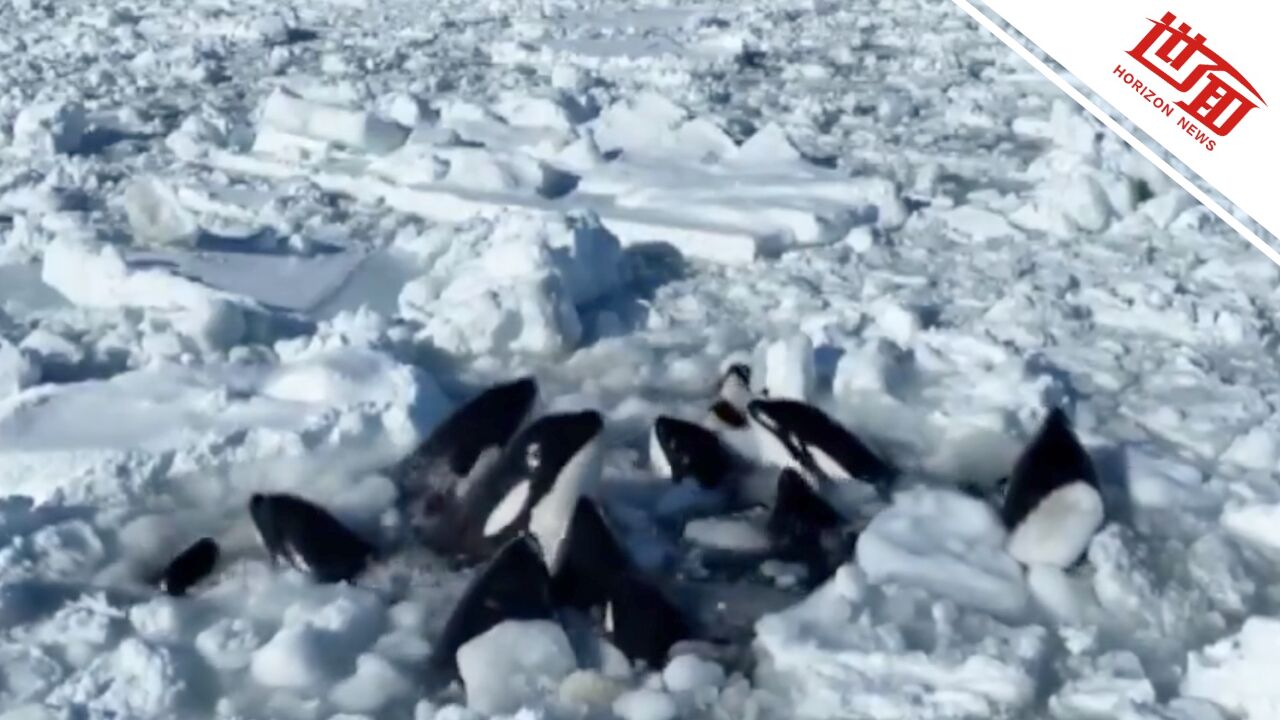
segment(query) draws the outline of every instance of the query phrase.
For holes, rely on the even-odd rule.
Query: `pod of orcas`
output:
[[[539,392],[534,377],[522,377],[487,388],[450,415],[397,469],[411,530],[424,547],[459,564],[480,566],[447,620],[431,658],[429,676],[440,682],[458,678],[456,652],[467,642],[506,620],[554,619],[571,610],[587,614],[611,643],[629,659],[659,668],[676,644],[689,640],[719,642],[673,594],[667,582],[638,566],[596,489],[601,475],[603,418],[597,411],[559,412],[533,418]],[[654,420],[649,451],[654,469],[677,486],[695,487],[721,511],[764,508],[771,556],[805,567],[809,589],[823,582],[852,555],[858,532],[832,499],[833,492],[855,483],[888,501],[898,472],[856,435],[816,405],[753,393],[749,368],[733,364],[722,377],[716,397],[701,423],[665,415]],[[1081,559],[1091,537],[1103,525],[1103,507],[1096,470],[1062,409],[1052,409],[1003,482],[1004,494],[993,498],[1008,532],[1007,550],[1019,562],[1069,567]],[[247,507],[262,545],[272,564],[286,563],[321,583],[354,582],[379,555],[376,547],[317,504],[291,494],[259,494],[252,495]],[[203,538],[176,556],[154,581],[163,592],[183,596],[215,570],[220,550],[212,538]],[[763,467],[776,470],[765,483],[747,481]]]

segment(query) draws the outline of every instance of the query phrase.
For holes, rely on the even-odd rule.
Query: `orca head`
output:
[[[734,465],[733,458],[715,433],[700,425],[669,416],[660,416],[655,420],[654,431],[658,446],[670,470],[672,481],[677,482],[691,477],[704,487],[713,488],[721,486]]]
[[[250,515],[273,562],[281,558],[297,569],[312,576],[317,581],[324,583],[349,581],[362,571],[374,552],[374,548],[325,509],[306,499],[286,493],[254,494],[250,500]]]
[[[162,591],[174,597],[185,595],[188,589],[198,583],[212,572],[218,560],[220,553],[219,545],[211,538],[206,537],[200,539],[173,559],[161,574],[159,585]]]
[[[765,450],[763,454],[767,461],[782,467],[795,466],[813,479],[841,481],[855,479],[871,484],[882,498],[888,498],[888,486],[896,472],[872,451],[854,434],[817,406],[791,399],[757,399],[748,404],[748,413]]]
[[[858,534],[845,532],[846,519],[793,468],[785,468],[778,478],[775,502],[767,523],[767,527],[774,550],[781,559],[802,563],[807,569],[806,586],[813,588],[826,581],[839,565],[848,561]]]
[[[751,384],[752,374],[749,366],[743,363],[734,363],[727,368],[721,378],[718,389],[718,396],[738,407],[743,407],[752,398]]]
[[[803,437],[813,438],[818,421],[811,406],[794,400],[761,398],[750,401],[746,407],[747,415],[759,441],[762,457],[766,462],[783,467],[798,465],[808,471],[812,470],[804,455],[806,447]]]
[[[1070,419],[1061,408],[1054,408],[1049,412],[1035,435],[1017,459],[1005,489],[1002,516],[1007,527],[1011,529],[1047,497],[1063,486],[1080,482],[1096,490],[1098,486],[1097,473],[1089,454],[1077,437]]]
[[[431,659],[431,664],[451,676],[457,674],[456,655],[458,650],[469,641],[507,620],[537,620],[552,619],[553,613],[549,573],[536,539],[523,533],[505,543],[467,586],[446,622]]]
[[[261,518],[265,518],[265,514],[270,503],[270,496],[263,493],[253,493],[250,498],[248,506],[252,518],[257,521]]]
[[[1065,472],[1079,474],[1089,481],[1096,484],[1096,475],[1088,454],[1079,440],[1071,420],[1062,408],[1056,406],[1048,413],[1036,435],[1024,453],[1023,457],[1033,459],[1042,464],[1058,466]]]
[[[249,510],[251,519],[262,543],[272,560],[274,561],[280,552],[280,540],[276,522],[274,496],[261,493],[254,493],[251,497],[249,503]]]
[[[714,426],[721,425],[726,430],[732,431],[745,429],[748,423],[744,410],[754,395],[750,387],[751,371],[747,365],[739,363],[729,366],[720,379],[716,399],[710,406],[708,422]]]
[[[812,437],[817,433],[819,428],[831,422],[824,413],[813,405],[796,400],[781,398],[757,398],[748,403],[747,410],[749,417],[757,424],[780,438],[805,436]]]
[[[538,397],[538,384],[532,376],[525,376],[489,387],[457,409],[436,428],[417,451],[421,464],[429,470],[436,459],[443,459],[452,475],[459,478],[470,475],[477,460],[490,448],[500,449],[506,446],[528,417]]]
[[[480,429],[483,433],[477,438],[485,441],[482,447],[504,447],[524,423],[533,409],[538,396],[538,384],[533,376],[526,376],[489,388],[470,405],[478,411],[475,423],[468,423],[468,433]],[[460,474],[469,474],[471,467],[460,470]]]
[[[664,668],[670,649],[679,642],[692,639],[694,635],[692,625],[682,608],[670,599],[662,588],[636,571],[621,574],[613,583],[614,587],[605,610],[605,629],[615,647],[631,660],[645,662],[649,668]]]
[[[631,571],[632,559],[611,526],[603,508],[592,498],[580,497],[575,508],[562,552],[556,565],[551,569],[553,598],[558,606],[566,606],[584,610],[606,604],[614,582],[620,574]]]
[[[602,436],[604,426],[602,414],[593,410],[546,415],[530,425],[512,441],[505,456],[505,473],[514,479],[514,483],[489,511],[484,524],[484,533],[489,538],[511,531],[522,518],[528,519],[530,529],[547,555],[548,564],[554,564],[579,498],[593,489],[600,477],[603,457]]]
[[[846,521],[841,514],[792,468],[784,468],[779,475],[775,502],[768,521],[767,527],[770,533],[779,539],[789,539],[803,535],[816,534],[839,527]]]
[[[593,410],[554,414],[541,417],[524,430],[510,445],[508,455],[519,475],[533,480],[536,486],[551,489],[567,479],[567,475],[581,469],[583,461],[599,456],[600,441],[604,426],[602,414]]]

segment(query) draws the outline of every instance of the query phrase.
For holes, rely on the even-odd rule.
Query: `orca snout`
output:
[[[582,411],[549,416],[543,419],[550,424],[558,440],[574,448],[581,448],[597,438],[602,434],[604,427],[604,418],[598,411],[592,410]]]
[[[500,399],[501,405],[513,413],[522,417],[528,413],[537,398],[538,388],[536,380],[531,376],[523,376],[493,389],[494,394]]]
[[[680,437],[688,433],[687,427],[689,423],[679,419],[668,416],[659,416],[654,423],[654,430],[659,446],[669,461],[680,441]]]
[[[695,423],[668,416],[659,416],[654,422],[654,430],[658,445],[672,471],[672,478],[677,481],[686,475],[696,474],[699,467],[717,462],[724,453],[719,440],[713,432]]]

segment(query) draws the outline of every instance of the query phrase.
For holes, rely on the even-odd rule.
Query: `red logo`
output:
[[[1220,137],[1228,135],[1258,104],[1266,105],[1261,95],[1234,66],[1208,47],[1204,34],[1193,33],[1189,24],[1182,22],[1175,26],[1176,16],[1168,11],[1159,21],[1151,20],[1153,27],[1128,54],[1183,96],[1175,104],[1211,132]]]

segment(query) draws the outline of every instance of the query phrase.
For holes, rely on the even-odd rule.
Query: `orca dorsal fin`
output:
[[[793,468],[784,468],[779,475],[775,502],[768,521],[768,531],[776,537],[791,537],[801,534],[828,530],[842,525],[845,521],[842,515],[813,489],[811,485]]]
[[[595,499],[583,495],[578,500],[573,513],[562,553],[555,567],[551,569],[551,585],[552,597],[556,605],[584,609],[605,606],[617,576],[634,570],[631,557],[613,528],[603,508]]]
[[[431,666],[447,677],[457,676],[456,655],[458,650],[469,641],[504,621],[552,619],[553,615],[550,579],[538,541],[529,533],[521,533],[505,543],[471,581],[456,604],[444,626],[430,661]]]
[[[1039,430],[1015,462],[1001,511],[1001,519],[1010,533],[1007,548],[1010,555],[1022,562],[1068,567],[1084,552],[1090,539],[1105,520],[1105,508],[1096,471],[1090,455],[1079,440],[1066,413],[1056,407],[1048,413]]]

